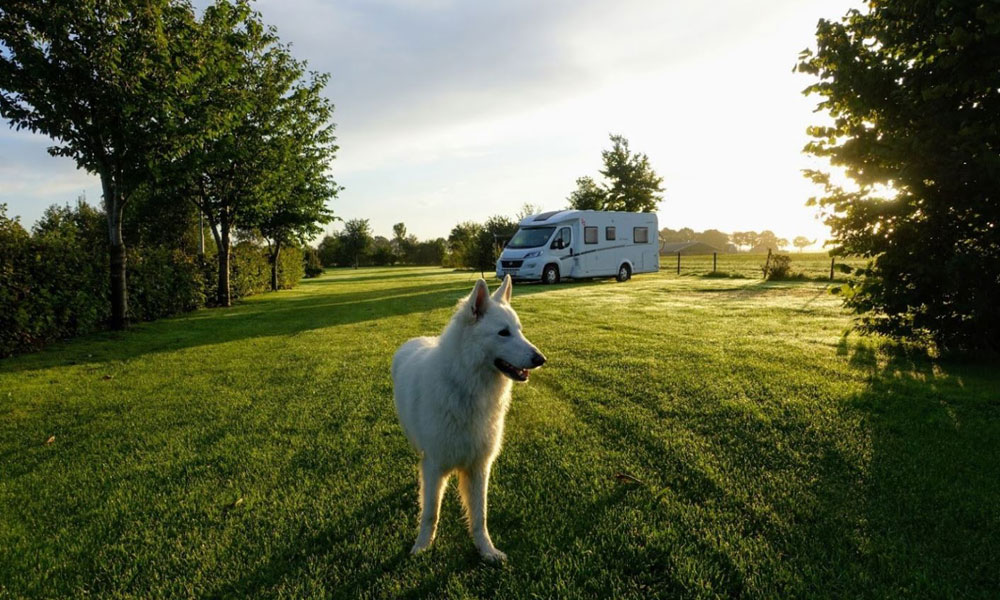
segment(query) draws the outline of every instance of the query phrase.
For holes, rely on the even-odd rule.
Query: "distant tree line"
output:
[[[659,233],[660,243],[670,243],[695,241],[704,243],[714,247],[723,252],[736,252],[765,253],[769,250],[780,250],[785,249],[790,245],[788,239],[779,237],[770,230],[765,230],[760,232],[750,231],[739,231],[731,233],[727,233],[714,229],[697,232],[690,228],[683,228],[676,230],[668,228],[662,228]],[[815,239],[811,240],[804,236],[797,236],[791,243],[800,250],[817,243]]]
[[[333,217],[325,205],[340,189],[326,171],[337,150],[331,119],[334,106],[321,94],[329,76],[308,71],[244,0],[216,0],[199,15],[187,0],[108,0],[98,3],[11,2],[0,6],[0,115],[14,127],[44,134],[52,139],[51,155],[71,157],[79,167],[99,176],[103,190],[100,216],[105,220],[108,294],[90,294],[108,301],[107,320],[113,328],[123,328],[138,315],[128,302],[137,292],[127,266],[139,267],[145,256],[176,250],[181,264],[196,254],[190,233],[211,234],[215,249],[201,257],[216,264],[211,305],[228,306],[233,298],[234,249],[242,244],[264,248],[270,289],[281,287],[282,253],[302,245]]]
[[[413,235],[408,235],[404,223],[394,224],[392,239],[373,234],[368,219],[353,219],[346,222],[343,230],[326,236],[318,244],[316,252],[320,262],[325,267],[387,266],[397,264],[422,265],[442,265],[447,251],[447,242],[442,238],[420,241]]]
[[[459,223],[452,228],[447,239],[439,238],[421,241],[407,231],[405,223],[395,223],[391,238],[373,234],[368,218],[348,220],[340,231],[324,236],[315,249],[306,249],[306,259],[315,261],[313,268],[317,271],[324,267],[348,267],[406,265],[437,265],[486,273],[493,272],[501,252],[506,244],[517,231],[519,222],[525,217],[542,212],[539,207],[525,203],[514,219],[500,215],[491,217],[482,223],[467,221]],[[789,245],[787,239],[777,237],[772,231],[727,233],[713,229],[697,232],[689,228],[676,229],[664,228],[659,233],[660,241],[665,243],[699,241],[717,248],[723,252],[747,251],[757,253],[783,249]],[[806,241],[803,247],[816,242],[801,236],[795,242]]]
[[[501,250],[517,230],[517,222],[506,216],[493,216],[483,223],[463,222],[454,226],[447,239],[439,238],[421,241],[416,236],[407,233],[406,225],[402,222],[394,225],[392,238],[374,235],[368,219],[355,219],[346,221],[342,230],[324,237],[314,251],[323,267],[389,266],[398,264],[419,265],[437,265],[488,272],[492,272]]]

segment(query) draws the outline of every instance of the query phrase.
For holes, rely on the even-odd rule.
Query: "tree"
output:
[[[818,206],[833,234],[833,254],[866,257],[869,263],[855,272],[844,290],[846,305],[859,315],[859,329],[903,338],[928,339],[947,349],[1000,348],[1000,201],[1000,98],[997,74],[1000,70],[1000,4],[938,1],[870,0],[865,11],[851,10],[839,21],[820,20],[816,30],[816,49],[803,51],[796,69],[816,78],[803,92],[820,96],[818,108],[831,116],[831,125],[808,128],[812,139],[804,151],[828,160],[854,181],[856,190],[836,184],[827,171],[812,170],[805,173],[824,190],[809,203]]]
[[[807,247],[811,245],[815,244],[816,240],[810,240],[804,236],[798,236],[794,238],[792,244],[801,252]]]
[[[180,115],[179,101],[199,86],[198,70],[202,63],[191,56],[194,16],[190,4],[177,0],[108,0],[98,3],[5,2],[0,10],[0,114],[16,128],[47,134],[55,143],[49,150],[51,155],[70,157],[83,169],[100,177],[108,231],[111,314],[110,325],[117,330],[128,326],[125,247],[122,224],[125,208],[140,189],[155,182],[159,166],[184,147],[175,126]]]
[[[739,250],[752,247],[756,244],[759,234],[753,231],[744,231],[742,232],[738,231],[732,233],[730,237],[731,241],[736,245]]]
[[[631,153],[627,139],[620,135],[611,134],[610,138],[612,142],[612,148],[601,152],[605,168],[599,172],[608,180],[604,210],[614,210],[636,212],[654,212],[662,198],[662,177],[657,176],[651,167],[647,156],[642,153]]]
[[[451,255],[451,260],[454,265],[469,268],[474,268],[475,261],[473,257],[473,252],[474,242],[482,229],[481,225],[470,221],[457,224],[450,233],[448,240],[448,244]]]
[[[241,226],[249,226],[259,219],[269,198],[265,193],[269,168],[270,138],[279,133],[274,126],[283,99],[304,72],[304,66],[292,58],[285,47],[281,46],[273,30],[266,27],[245,1],[218,0],[206,9],[201,24],[199,41],[212,56],[210,84],[202,91],[205,110],[214,113],[225,125],[173,166],[174,177],[182,183],[183,195],[196,204],[208,221],[216,244],[218,265],[217,305],[230,306],[230,264],[232,233]]]
[[[390,240],[382,236],[376,236],[372,242],[371,259],[373,264],[377,266],[389,266],[395,263],[397,256],[392,247]]]
[[[442,237],[437,239],[414,243],[412,255],[409,260],[414,264],[423,265],[442,265],[446,253],[447,243]]]
[[[324,267],[338,266],[338,259],[341,253],[341,240],[339,235],[327,235],[321,241],[317,247],[317,253],[321,262]]]
[[[470,257],[467,266],[479,270],[483,273],[494,270],[496,261],[502,248],[517,231],[518,225],[507,217],[499,216],[493,216],[486,221],[473,239]]]
[[[322,230],[320,225],[328,223],[334,218],[326,205],[341,189],[326,172],[337,151],[331,118],[334,107],[320,94],[328,76],[316,74],[310,81],[297,85],[278,103],[269,128],[271,132],[265,140],[265,158],[268,166],[261,184],[262,201],[250,207],[247,212],[247,223],[266,240],[271,271],[271,290],[278,290],[278,261],[281,249],[295,243],[303,245]]]
[[[607,192],[602,188],[589,176],[585,176],[576,179],[577,188],[570,195],[567,199],[570,208],[578,210],[605,210],[605,206],[607,201]]]
[[[748,236],[747,240],[752,247],[750,251],[754,253],[765,253],[769,250],[775,251],[788,245],[788,241],[783,238],[778,238],[771,230],[765,230],[759,233],[747,232],[754,235],[753,239]]]
[[[397,260],[401,262],[412,262],[412,254],[417,242],[416,236],[407,236],[407,232],[405,224],[401,222],[393,225],[393,238],[391,241],[391,246],[395,255]]]
[[[407,230],[405,224],[402,222],[393,225],[393,229],[394,239],[398,240],[402,240],[406,238]]]
[[[354,268],[358,268],[362,258],[366,257],[370,251],[374,241],[368,219],[353,219],[346,222],[344,231],[341,237],[341,243],[346,255],[351,258]]]
[[[528,202],[524,203],[516,214],[515,218],[518,223],[529,216],[541,213],[543,209],[539,206]]]
[[[725,251],[730,242],[730,235],[715,229],[709,229],[695,235],[694,239],[714,247],[721,251]]]

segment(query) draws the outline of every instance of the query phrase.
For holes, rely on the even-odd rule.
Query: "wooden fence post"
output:
[[[680,275],[681,267],[681,254],[678,250],[677,255],[677,275]]]
[[[829,277],[831,281],[834,279],[834,266],[835,258],[831,257],[830,273]]]
[[[763,270],[764,278],[766,281],[768,274],[770,261],[772,252],[770,248],[769,248],[764,268]]]
[[[713,267],[712,272],[715,273],[717,269],[717,252],[713,252]]]

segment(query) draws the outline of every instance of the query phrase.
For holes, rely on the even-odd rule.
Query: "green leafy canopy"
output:
[[[816,48],[803,51],[796,69],[816,79],[804,92],[819,96],[818,110],[829,114],[833,124],[808,128],[812,140],[804,150],[843,170],[857,186],[849,188],[837,184],[827,170],[809,170],[805,174],[824,189],[823,195],[814,198],[833,234],[834,254],[863,256],[870,259],[845,289],[846,304],[858,313],[860,329],[899,337],[929,339],[946,348],[1000,348],[1000,183],[1000,4],[950,1],[870,0],[864,11],[851,10],[839,21],[820,20],[816,32]]]

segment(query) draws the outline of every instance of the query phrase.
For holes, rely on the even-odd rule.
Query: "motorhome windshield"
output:
[[[551,236],[556,227],[540,227],[536,228],[519,229],[507,245],[506,248],[532,248],[541,246],[545,244]]]

